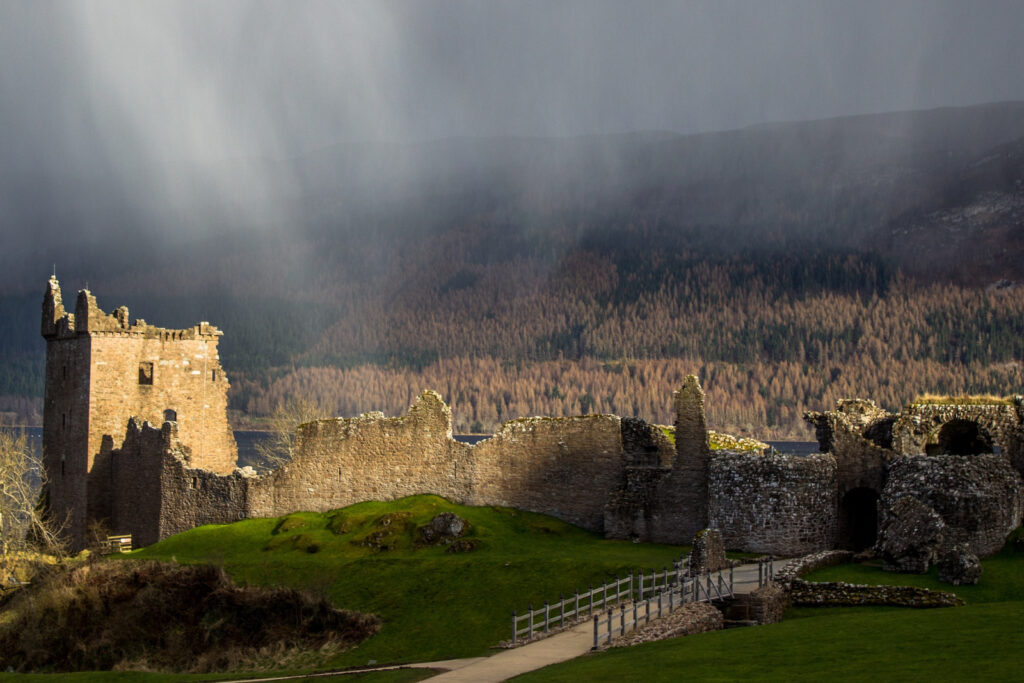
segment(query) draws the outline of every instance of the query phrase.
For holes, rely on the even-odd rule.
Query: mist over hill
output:
[[[607,411],[667,421],[671,387],[687,372],[700,372],[710,393],[711,419],[720,427],[797,433],[802,408],[819,408],[840,395],[859,394],[896,405],[920,390],[1018,392],[1021,378],[1024,257],[1024,102],[763,125],[697,136],[658,132],[564,138],[455,138],[426,143],[341,145],[288,158],[229,161],[216,175],[237,178],[239,190],[195,191],[184,205],[145,195],[153,169],[143,169],[112,196],[100,175],[7,179],[22,188],[15,208],[0,218],[9,234],[29,232],[1,254],[0,408],[30,413],[41,392],[42,341],[38,337],[39,294],[54,262],[67,296],[87,283],[107,311],[123,303],[154,324],[183,327],[204,318],[225,329],[221,358],[233,381],[232,406],[263,415],[291,392],[315,396],[332,412],[401,411],[422,388],[436,388],[453,404],[459,428],[487,428],[521,414]],[[243,206],[251,176],[267,189],[256,208]]]

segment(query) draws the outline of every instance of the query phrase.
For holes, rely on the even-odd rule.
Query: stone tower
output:
[[[126,306],[106,315],[88,290],[79,291],[73,315],[65,311],[58,281],[51,276],[43,298],[41,335],[47,340],[43,440],[43,459],[47,474],[49,503],[58,520],[67,519],[67,536],[75,549],[84,545],[89,523],[111,519],[111,490],[110,451],[122,445],[129,419],[134,416],[157,425],[169,420],[175,422],[181,443],[190,449],[190,465],[226,475],[236,467],[237,449],[226,416],[228,382],[220,365],[217,345],[222,332],[205,321],[189,329],[171,330],[148,325],[142,320],[130,321]]]

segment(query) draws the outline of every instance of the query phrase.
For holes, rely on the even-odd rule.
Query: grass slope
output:
[[[1024,675],[1024,661],[1019,657],[1020,625],[1024,616],[1024,603],[1014,602],[931,610],[861,610],[812,618],[788,620],[774,625],[701,634],[590,655],[513,679],[523,683],[621,680],[668,681],[690,680],[704,681],[769,680],[802,681],[842,680],[846,681],[1021,680]]]
[[[918,610],[883,607],[835,608],[796,608],[788,611],[784,622],[770,626],[714,632],[603,652],[546,668],[515,679],[526,683],[589,680],[633,680],[670,681],[680,680],[725,681],[744,679],[800,681],[855,680],[957,681],[964,680],[1024,680],[1024,660],[1017,654],[1022,642],[1020,621],[1024,618],[1024,555],[1010,542],[1000,554],[983,560],[983,576],[976,586],[952,586],[939,582],[935,570],[925,575],[888,573],[877,566],[849,564],[821,569],[807,576],[807,580],[916,586],[954,592],[970,604],[957,608]]]
[[[365,502],[329,514],[298,513],[279,519],[260,519],[194,529],[133,553],[126,557],[222,564],[235,581],[246,584],[283,585],[320,593],[337,606],[378,614],[384,622],[380,633],[353,650],[320,664],[328,666],[365,665],[372,659],[382,663],[432,660],[481,655],[510,635],[510,613],[558,596],[637,568],[663,567],[680,554],[680,547],[603,540],[599,536],[546,516],[498,507],[463,507],[434,496],[416,496],[389,503]],[[445,510],[455,512],[472,525],[467,537],[477,542],[477,548],[467,553],[446,553],[444,547],[419,547],[415,529]],[[388,551],[374,548],[381,545],[394,547]]]

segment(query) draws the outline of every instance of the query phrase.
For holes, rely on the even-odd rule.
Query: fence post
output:
[[[643,600],[644,592],[644,577],[642,569],[639,574],[638,581],[638,585],[639,599]]]
[[[758,587],[761,587],[763,585],[762,580],[763,564],[763,560],[758,559]]]
[[[669,614],[671,615],[673,611],[674,607],[673,590],[668,590],[669,608]]]
[[[515,610],[513,610],[512,621],[512,643],[514,647],[517,642],[517,614]]]
[[[573,614],[574,622],[580,622],[579,599],[579,593],[578,589],[574,591],[575,596],[575,600]]]
[[[638,615],[638,611],[637,602],[633,600],[633,627],[634,631],[639,630]]]
[[[596,650],[598,649],[598,641],[599,633],[598,635],[599,621],[599,616],[595,615],[593,617],[593,632],[594,642],[593,649]]]
[[[733,595],[734,577],[734,566],[730,563],[729,583],[730,597],[734,596]]]
[[[544,606],[545,604],[544,619],[544,631],[546,635],[548,633],[549,617],[549,602],[545,600]]]
[[[592,582],[589,585],[589,599],[588,612],[590,616],[593,616],[594,597],[594,590]]]
[[[559,605],[560,603],[559,618],[559,622],[560,626],[564,626],[565,614],[565,606],[564,593],[560,592],[559,596],[560,598]]]
[[[707,593],[708,601],[711,602],[712,600],[711,594],[712,582],[710,576],[710,572],[708,572],[706,576],[707,589]]]
[[[529,627],[528,638],[532,639],[534,631],[534,608],[531,602],[529,605],[529,616],[528,625]]]
[[[622,607],[620,610],[620,636],[624,636],[625,632],[625,620],[626,610]]]
[[[699,576],[693,576],[691,578],[693,589],[693,602],[699,602]]]
[[[768,569],[769,577],[769,582],[774,580],[774,557],[771,553],[769,556],[769,571]]]
[[[609,608],[607,612],[608,630],[607,638],[610,645],[613,635],[613,610]]]

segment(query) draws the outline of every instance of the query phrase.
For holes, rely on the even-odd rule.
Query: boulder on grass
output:
[[[940,553],[937,561],[938,577],[940,581],[954,585],[976,584],[980,579],[982,572],[982,567],[978,556],[970,551],[969,545],[963,543],[948,546]]]
[[[469,529],[469,523],[453,512],[445,512],[436,516],[427,524],[418,529],[421,542],[427,545],[448,545],[454,540],[464,535]]]

